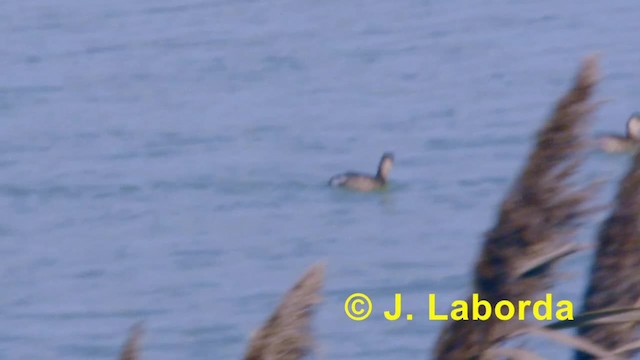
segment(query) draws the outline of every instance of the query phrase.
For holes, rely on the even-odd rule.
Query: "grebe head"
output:
[[[390,172],[392,167],[393,167],[394,157],[393,153],[387,152],[385,153],[384,153],[380,161],[378,168],[377,177],[385,181],[386,181]]]
[[[640,113],[634,113],[629,119],[627,123],[627,137],[632,139],[639,140],[640,140]]]

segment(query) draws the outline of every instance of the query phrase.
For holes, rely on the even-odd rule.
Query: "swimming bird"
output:
[[[611,153],[628,152],[635,152],[640,150],[640,113],[635,113],[628,119],[626,127],[627,127],[625,136],[611,134],[602,136],[598,138],[598,145],[603,151]]]
[[[394,154],[387,152],[383,154],[379,163],[377,172],[375,176],[372,176],[355,172],[348,172],[331,177],[329,181],[329,186],[342,187],[349,189],[363,192],[377,190],[384,188],[388,182],[388,177],[394,162]]]

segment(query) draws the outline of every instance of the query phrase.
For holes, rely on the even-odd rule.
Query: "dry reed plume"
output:
[[[528,158],[525,166],[501,205],[497,223],[486,235],[480,257],[476,266],[473,292],[494,305],[501,300],[509,300],[515,303],[519,300],[532,300],[538,298],[542,291],[550,287],[553,277],[553,262],[577,249],[570,239],[579,222],[587,212],[585,205],[590,196],[588,189],[579,189],[572,185],[571,178],[583,161],[582,151],[588,143],[585,134],[590,113],[597,107],[590,100],[598,78],[597,59],[593,56],[584,60],[571,89],[560,99],[546,124],[538,133],[535,147]],[[514,329],[511,324],[492,317],[489,321],[450,321],[445,325],[436,344],[434,357],[438,359],[471,359],[483,357]]]
[[[316,264],[310,268],[286,295],[266,323],[253,335],[244,358],[246,360],[299,360],[311,352],[313,345],[310,326],[314,306],[321,301],[320,292],[323,284],[324,274],[324,265]]]
[[[636,154],[628,172],[620,184],[614,208],[610,215],[601,226],[598,238],[598,245],[593,266],[591,272],[591,278],[585,296],[584,311],[594,311],[612,308],[626,308],[636,306],[640,298],[640,154]],[[614,350],[628,344],[637,339],[637,323],[619,322],[609,324],[589,325],[578,328],[580,335],[609,350]],[[578,352],[575,359],[593,359],[591,355],[582,352]],[[631,357],[633,352],[626,352],[626,356]]]
[[[140,345],[142,334],[142,324],[138,323],[131,328],[129,335],[124,345],[119,358],[121,360],[140,360]]]
[[[249,360],[298,360],[310,353],[313,345],[310,326],[314,306],[321,301],[320,292],[324,278],[324,264],[316,264],[309,269],[287,293],[277,308],[261,329],[253,335],[244,359]],[[140,343],[142,335],[142,323],[133,326],[119,356],[119,360],[140,360]]]

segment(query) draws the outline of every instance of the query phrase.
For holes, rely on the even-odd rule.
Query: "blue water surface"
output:
[[[427,293],[437,293],[439,310],[470,292],[471,274],[484,232],[492,226],[498,206],[532,144],[533,135],[573,77],[581,57],[598,50],[602,55],[603,80],[597,96],[614,100],[599,110],[594,131],[622,131],[628,114],[640,108],[639,2],[632,0],[597,2],[570,0],[523,2],[505,0],[465,1],[144,0],[140,1],[2,0],[0,8],[0,259],[0,359],[115,359],[130,324],[145,320],[144,359],[240,359],[250,334],[266,319],[283,294],[312,263],[326,262],[325,300],[313,321],[320,359],[425,359],[442,324],[427,321]],[[388,192],[358,195],[326,187],[330,175],[347,170],[372,172],[384,150],[397,154]],[[560,280],[554,294],[579,302],[591,254],[575,255],[563,268],[574,278]],[[627,156],[591,155],[583,177],[617,180],[628,164]],[[344,316],[343,301],[352,292],[366,292],[375,302],[371,319],[357,323]],[[392,305],[394,292],[403,292],[406,309],[413,309],[414,320],[390,322],[381,317],[382,308]],[[579,237],[582,242],[593,241],[595,221]],[[612,197],[613,181],[597,197],[604,203]],[[544,345],[537,350],[548,356],[564,348]]]

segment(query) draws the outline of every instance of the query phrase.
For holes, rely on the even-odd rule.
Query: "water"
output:
[[[633,0],[593,3],[571,0],[528,3],[494,0],[475,5],[460,0],[379,2],[351,1],[150,1],[4,0],[0,5],[0,64],[3,70],[0,88],[0,313],[0,359],[114,359],[130,324],[145,320],[144,359],[239,359],[251,332],[264,321],[287,288],[315,261],[327,262],[325,301],[313,322],[322,356],[328,359],[425,358],[442,323],[426,321],[426,293],[436,293],[443,303],[466,296],[482,233],[491,226],[497,206],[530,147],[532,136],[558,96],[568,85],[582,56],[600,50],[605,77],[598,95],[616,100],[601,109],[594,131],[622,131],[628,114],[640,107],[640,78],[637,70],[640,6]],[[346,170],[373,171],[383,151],[396,152],[392,189],[383,194],[354,194],[326,188],[329,176]],[[387,322],[378,314],[360,324],[347,319],[342,310],[344,298],[355,291],[367,292],[380,307],[391,305],[394,292],[402,292],[416,314],[414,321]],[[556,292],[579,302],[589,254],[576,256],[565,266],[579,278],[561,283]],[[626,167],[627,158],[595,155],[585,169],[587,175],[617,179]],[[611,184],[600,197],[605,202],[612,194]],[[591,241],[594,231],[585,231],[581,241]]]

